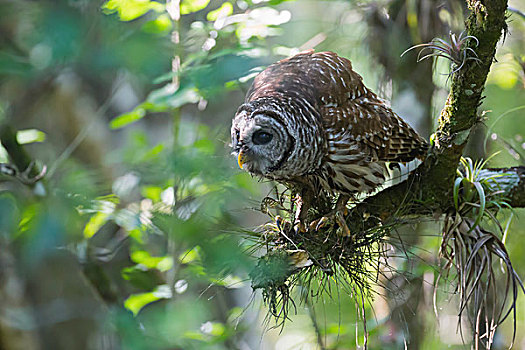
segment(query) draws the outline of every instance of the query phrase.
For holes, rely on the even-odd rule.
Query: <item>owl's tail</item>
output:
[[[411,161],[404,163],[385,162],[385,183],[381,186],[381,190],[391,187],[400,183],[408,179],[411,173],[415,171],[423,162],[418,158],[416,158]]]

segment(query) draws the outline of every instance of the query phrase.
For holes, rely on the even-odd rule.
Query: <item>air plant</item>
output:
[[[341,290],[356,302],[356,306],[362,321],[365,343],[367,336],[365,305],[374,296],[373,285],[380,284],[379,275],[383,275],[386,268],[381,263],[389,252],[385,246],[385,241],[390,231],[401,225],[401,222],[383,222],[371,228],[354,232],[351,237],[341,236],[337,223],[329,221],[315,229],[310,229],[305,232],[296,232],[292,223],[294,210],[293,195],[288,191],[281,193],[275,191],[276,198],[265,198],[261,206],[261,211],[269,215],[273,220],[251,233],[248,237],[264,254],[258,258],[253,270],[249,273],[253,290],[261,289],[264,303],[269,307],[267,321],[275,320],[275,327],[282,327],[288,318],[289,311],[296,311],[296,299],[302,304],[307,304],[324,295],[335,298],[335,293]],[[372,217],[367,220],[377,220]],[[316,213],[311,213],[314,218]]]
[[[514,314],[514,330],[516,330],[516,299],[520,290],[525,291],[522,283],[514,269],[504,243],[508,225],[504,229],[496,217],[497,211],[502,208],[511,208],[505,199],[505,194],[501,189],[500,183],[514,181],[511,174],[499,173],[484,168],[488,160],[478,162],[474,162],[469,158],[462,158],[453,190],[455,212],[446,215],[440,254],[445,261],[439,281],[442,275],[447,276],[451,269],[455,270],[457,281],[456,288],[460,298],[459,319],[465,314],[470,322],[473,333],[474,348],[478,349],[482,346],[487,349],[491,349],[497,327],[512,313]],[[498,260],[504,268],[504,284],[497,282],[498,273],[495,267]],[[495,232],[481,226],[483,217],[488,217],[496,226]],[[499,290],[503,284],[505,290]],[[510,291],[511,299],[507,298]]]
[[[454,182],[453,193],[454,205],[457,212],[465,216],[468,211],[472,211],[475,217],[474,226],[478,226],[485,215],[489,215],[493,219],[495,219],[494,214],[486,210],[488,208],[495,208],[498,210],[503,207],[511,209],[510,205],[506,202],[504,194],[499,185],[498,180],[511,175],[507,173],[491,173],[484,169],[488,161],[498,153],[496,153],[485,160],[474,162],[469,157],[461,158],[460,162],[461,166],[457,171],[458,176]],[[462,198],[460,202],[460,190]]]
[[[459,36],[451,32],[449,34],[450,39],[450,43],[440,38],[434,38],[429,42],[413,46],[404,51],[401,56],[414,49],[421,48],[417,57],[417,62],[433,57],[442,57],[451,61],[451,65],[455,66],[449,74],[449,75],[453,75],[462,69],[465,65],[467,61],[481,62],[473,48],[468,46],[469,39],[475,42],[475,48],[480,44],[476,37],[469,35],[465,35],[465,32],[461,32]],[[428,50],[431,52],[423,56],[424,50]]]

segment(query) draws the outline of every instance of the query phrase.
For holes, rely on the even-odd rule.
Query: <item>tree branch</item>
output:
[[[479,41],[467,39],[465,50],[476,53],[477,59],[466,60],[463,65],[453,76],[449,95],[439,118],[439,126],[434,136],[434,143],[425,161],[406,181],[368,198],[357,206],[346,219],[351,230],[361,230],[374,223],[362,224],[364,214],[379,218],[383,220],[395,215],[403,208],[402,215],[431,215],[437,212],[445,212],[453,208],[452,190],[458,164],[472,127],[479,121],[477,111],[483,98],[482,94],[490,67],[495,57],[497,43],[506,29],[506,14],[507,0],[467,0],[470,13],[466,21],[466,35],[475,37]],[[524,167],[496,170],[516,175],[519,180],[517,184],[502,183],[501,186],[510,186],[503,189],[510,197],[510,204],[517,207],[525,206]]]

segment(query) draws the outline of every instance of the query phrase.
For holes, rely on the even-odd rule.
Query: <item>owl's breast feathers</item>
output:
[[[324,155],[316,172],[320,176],[323,187],[342,192],[359,192],[372,190],[385,181],[385,162],[403,163],[423,158],[428,147],[427,142],[421,137],[380,99],[363,84],[361,76],[352,70],[352,66],[350,61],[331,52],[315,52],[311,50],[280,61],[270,66],[256,77],[246,97],[246,103],[269,98],[299,102],[310,106],[314,111],[315,122],[310,121],[302,127],[311,128],[311,138],[318,138],[321,133],[325,139]]]

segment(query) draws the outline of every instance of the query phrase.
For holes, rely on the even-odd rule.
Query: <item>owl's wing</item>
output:
[[[408,162],[416,158],[422,158],[425,154],[428,147],[427,142],[389,108],[377,98],[372,100],[366,96],[358,99],[349,101],[343,106],[324,106],[321,110],[325,129],[332,137],[332,146],[337,145],[340,151],[345,143],[352,145],[357,143],[361,151],[369,156],[373,161]]]
[[[353,71],[351,63],[348,59],[339,56],[332,52],[316,52],[309,50],[277,62],[271,65],[256,77],[246,96],[246,103],[261,97],[281,94],[294,98],[305,99],[310,103],[320,101],[324,104],[342,103],[349,98],[356,98],[365,94],[366,89],[362,82],[362,77]]]
[[[330,136],[337,145],[340,152],[345,142],[349,142],[353,145],[358,144],[360,150],[376,161],[407,162],[417,158],[422,158],[428,146],[427,142],[420,136],[404,121],[391,110],[388,106],[363,84],[361,76],[352,70],[351,61],[330,52],[312,53],[310,69],[308,75],[320,83],[315,86],[318,97],[323,125]]]

